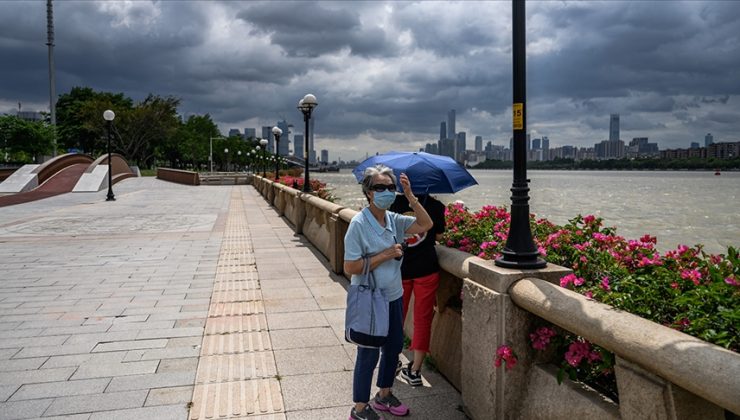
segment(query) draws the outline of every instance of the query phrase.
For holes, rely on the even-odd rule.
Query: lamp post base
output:
[[[112,195],[108,195],[106,199],[106,201],[116,201],[115,197]]]
[[[502,257],[495,260],[495,265],[506,268],[517,269],[538,269],[546,267],[547,263],[546,261],[539,257],[539,252],[535,251],[536,252],[518,253],[508,249],[504,249],[502,252]]]

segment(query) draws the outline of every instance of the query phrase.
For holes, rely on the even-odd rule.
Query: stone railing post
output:
[[[307,211],[306,206],[308,205],[304,202],[303,196],[308,193],[300,193],[295,196],[294,200],[295,214],[295,230],[296,234],[303,234],[303,226],[305,222]]]
[[[514,305],[508,293],[508,287],[520,279],[532,276],[554,282],[571,270],[549,264],[542,270],[514,270],[495,266],[492,261],[471,260],[468,267],[470,278],[463,278],[462,345],[461,391],[465,408],[473,419],[504,419],[515,418],[525,397],[529,374],[534,362],[534,354],[529,345],[529,334],[536,316]],[[509,345],[518,357],[518,363],[514,369],[496,368],[494,364],[497,348],[504,344]]]

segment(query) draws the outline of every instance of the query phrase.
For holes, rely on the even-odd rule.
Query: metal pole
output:
[[[304,114],[305,130],[305,134],[304,160],[305,168],[304,175],[304,179],[303,192],[311,192],[311,188],[309,182],[309,122],[311,114],[312,109],[308,106],[306,110],[302,110]]]
[[[263,178],[266,178],[266,168],[267,164],[266,159],[266,147],[263,149],[262,160]]]
[[[210,169],[210,173],[213,173],[213,152],[212,143],[213,137],[210,137],[209,140],[209,153]]]
[[[57,157],[56,115],[55,104],[56,104],[55,83],[55,71],[53,50],[54,44],[53,8],[52,0],[47,0],[47,38],[48,54],[49,76],[50,108],[50,113],[51,123],[53,130],[53,149],[52,156]]]
[[[501,257],[495,261],[496,265],[509,268],[526,269],[532,269],[546,267],[546,262],[539,257],[539,253],[533,242],[529,221],[529,190],[526,169],[526,72],[526,61],[525,0],[512,0],[513,78],[513,108],[514,176],[512,188],[511,222],[506,244]]]
[[[113,169],[111,163],[111,129],[112,121],[107,121],[108,129],[108,140],[107,144],[108,154],[108,191],[106,201],[115,201],[115,197],[112,190],[112,171]]]
[[[276,153],[275,158],[276,156],[275,163],[275,181],[278,181],[279,177],[279,166],[278,168],[279,160],[279,147],[280,135],[275,134],[276,148]]]

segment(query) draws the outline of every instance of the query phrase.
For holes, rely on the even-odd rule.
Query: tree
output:
[[[25,162],[34,162],[38,163],[40,157],[51,152],[53,147],[54,131],[53,127],[48,123],[44,121],[27,121],[12,115],[0,116],[0,148],[3,151],[2,156],[6,161]]]
[[[56,105],[57,121],[58,144],[67,149],[77,149],[94,156],[106,152],[106,141],[102,114],[107,109],[111,109],[118,114],[133,107],[133,101],[122,93],[98,92],[88,87],[73,87],[69,93],[60,95]]]
[[[171,96],[165,97],[149,94],[147,98],[132,109],[123,111],[119,119],[118,114],[115,121],[116,133],[116,149],[129,159],[138,164],[145,167],[151,167],[157,150],[164,147],[176,133],[180,122],[177,115],[177,107],[181,100]]]

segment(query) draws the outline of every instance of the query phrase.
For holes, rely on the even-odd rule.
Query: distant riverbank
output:
[[[662,160],[658,159],[627,159],[593,160],[556,159],[551,161],[533,161],[527,162],[527,169],[558,170],[614,170],[637,171],[652,170],[675,171],[740,171],[740,158],[730,159],[705,159],[693,158],[689,159]],[[488,160],[475,166],[474,169],[513,169],[513,161]]]

